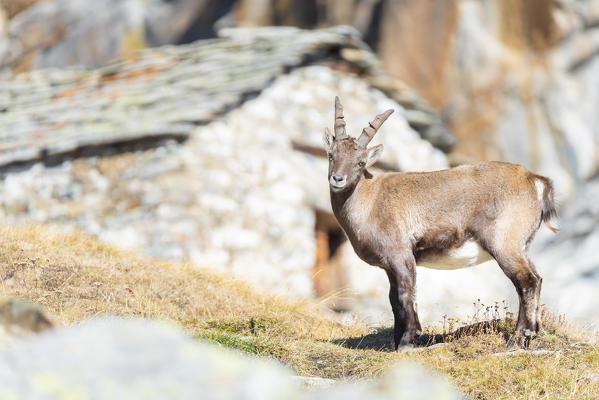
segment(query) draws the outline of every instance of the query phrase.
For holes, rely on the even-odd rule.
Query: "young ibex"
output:
[[[356,140],[346,134],[342,106],[336,96],[335,107],[334,137],[327,127],[323,138],[329,157],[329,180],[332,208],[337,219],[347,235],[357,255],[367,263],[384,268],[390,281],[389,297],[394,317],[394,339],[396,348],[411,346],[422,330],[414,305],[415,295],[416,265],[439,269],[454,269],[476,265],[494,258],[515,286],[520,302],[517,324],[517,334],[527,346],[532,335],[538,332],[540,325],[539,299],[542,281],[528,255],[528,249],[542,221],[553,231],[558,231],[548,223],[556,214],[553,186],[550,179],[533,173],[519,165],[501,162],[488,162],[431,172],[384,173],[374,176],[367,170],[381,154],[383,145],[366,148],[376,132],[394,110],[388,110],[376,117]]]

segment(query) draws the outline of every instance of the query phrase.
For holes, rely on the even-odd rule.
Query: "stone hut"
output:
[[[386,292],[384,277],[369,267],[364,269],[374,273],[367,288],[363,270],[331,213],[326,176],[327,162],[321,142],[323,127],[332,125],[334,95],[343,98],[350,132],[358,133],[374,115],[387,108],[398,110],[375,139],[387,149],[378,170],[429,170],[447,167],[446,155],[432,144],[447,149],[453,140],[435,113],[401,82],[386,75],[374,55],[351,28],[304,31],[295,28],[225,29],[219,39],[145,50],[135,56],[94,70],[36,70],[1,83],[5,89],[0,95],[0,167],[4,178],[0,183],[0,213],[8,220],[31,220],[81,229],[119,247],[141,251],[153,257],[184,260],[242,277],[263,288],[300,297],[334,295],[333,306],[343,308],[347,293],[367,293],[380,286]]]

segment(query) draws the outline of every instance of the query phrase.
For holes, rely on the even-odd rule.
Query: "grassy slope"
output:
[[[547,332],[534,342],[534,347],[556,351],[542,354],[527,352],[506,356],[498,356],[493,353],[504,352],[507,329],[500,325],[488,331],[479,327],[461,335],[457,334],[445,337],[446,345],[420,348],[416,351],[397,353],[389,351],[390,328],[374,332],[359,324],[347,328],[325,317],[314,304],[293,302],[280,298],[255,292],[243,284],[222,275],[180,264],[163,263],[118,251],[84,235],[59,235],[39,226],[18,228],[0,228],[0,296],[16,296],[29,299],[42,304],[52,311],[62,323],[66,324],[99,314],[131,315],[174,321],[192,334],[252,354],[275,357],[292,366],[301,375],[338,378],[375,376],[398,359],[417,360],[448,375],[465,394],[477,399],[533,399],[556,398],[594,399],[599,397],[599,384],[593,383],[589,376],[599,373],[599,351],[597,346],[575,340],[564,324],[555,320],[547,321]]]

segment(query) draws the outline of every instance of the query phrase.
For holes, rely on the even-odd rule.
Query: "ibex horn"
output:
[[[345,123],[343,113],[343,108],[341,104],[338,95],[335,98],[335,117],[334,126],[335,136],[335,140],[346,138],[347,136],[345,129]]]
[[[364,128],[358,140],[359,145],[365,148],[372,139],[378,130],[381,126],[386,120],[394,111],[393,109],[390,109],[378,115],[377,115],[373,121],[369,122],[369,126]]]

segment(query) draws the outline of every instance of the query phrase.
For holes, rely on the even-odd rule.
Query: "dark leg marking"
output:
[[[394,341],[395,349],[400,348],[411,347],[417,337],[421,332],[421,326],[414,306],[415,290],[415,261],[413,255],[396,257],[392,263],[386,269],[390,284],[389,298],[393,312],[394,318]]]

